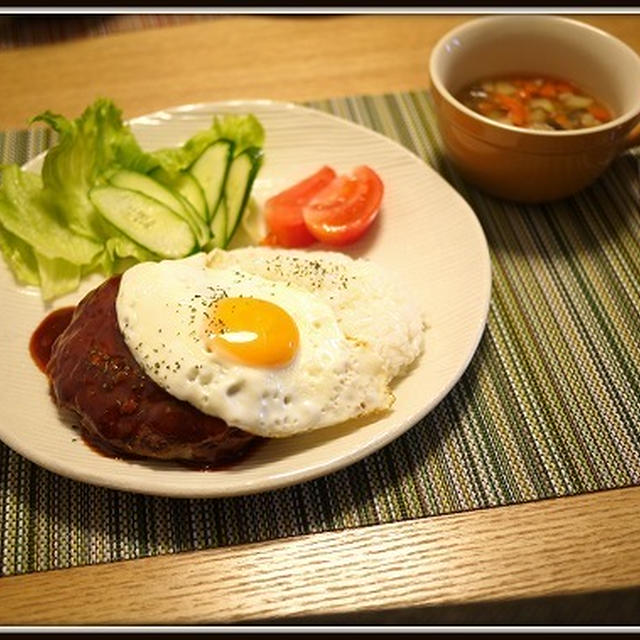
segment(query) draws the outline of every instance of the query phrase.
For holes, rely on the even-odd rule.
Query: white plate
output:
[[[173,497],[213,497],[249,494],[298,483],[341,469],[380,449],[418,422],[449,392],[466,368],[477,347],[485,325],[490,297],[491,277],[488,247],[482,230],[471,208],[438,174],[400,145],[370,130],[330,115],[291,104],[265,101],[238,101],[182,106],[132,120],[131,126],[142,147],[149,149],[180,144],[195,131],[209,126],[213,114],[250,112],[258,116],[266,129],[265,162],[253,191],[258,202],[328,163],[340,172],[366,163],[379,172],[386,187],[383,208],[373,232],[348,251],[353,255],[364,255],[387,267],[403,281],[423,307],[430,328],[426,336],[426,350],[414,369],[394,387],[396,402],[390,414],[380,419],[346,424],[287,439],[271,441],[241,463],[220,471],[196,472],[174,463],[137,462],[112,459],[93,452],[70,426],[61,421],[49,395],[47,380],[31,361],[28,348],[30,336],[49,310],[41,302],[38,290],[17,286],[3,263],[0,267],[0,292],[3,303],[0,326],[4,346],[0,366],[0,438],[18,453],[51,471],[84,482],[129,491]],[[75,303],[98,282],[84,282],[81,291],[55,302],[55,308]],[[39,158],[27,166],[37,170]]]

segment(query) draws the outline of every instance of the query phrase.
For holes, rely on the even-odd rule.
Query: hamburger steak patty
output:
[[[191,405],[172,396],[149,378],[135,360],[125,343],[118,325],[115,304],[121,278],[117,276],[108,280],[85,297],[76,308],[70,323],[53,344],[46,371],[50,379],[52,394],[56,403],[61,409],[70,410],[79,417],[82,434],[98,448],[112,455],[193,461],[213,467],[239,459],[253,444],[262,439],[226,424],[220,419],[206,415]]]

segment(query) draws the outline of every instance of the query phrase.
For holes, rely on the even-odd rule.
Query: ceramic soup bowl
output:
[[[607,33],[581,22],[554,16],[531,16],[517,15],[474,19],[447,33],[434,47],[430,60],[430,73],[438,123],[446,151],[463,177],[483,190],[498,197],[523,202],[540,202],[554,200],[571,195],[594,181],[617,155],[640,141],[640,57],[628,46]],[[463,88],[481,79],[530,74],[555,77],[569,81],[608,107],[612,114],[611,121],[588,128],[547,131],[528,129],[496,121],[467,108],[456,97]]]

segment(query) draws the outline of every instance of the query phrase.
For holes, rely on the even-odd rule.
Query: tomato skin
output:
[[[272,206],[264,208],[269,231],[262,243],[266,245],[290,248],[306,247],[316,242],[316,238],[309,232],[302,216],[302,206],[298,205],[284,204],[270,205]]]
[[[264,209],[265,218],[269,233],[262,243],[271,246],[279,246],[287,248],[303,247],[308,246],[316,242],[316,238],[309,232],[303,217],[303,208],[320,191],[333,181],[336,177],[335,171],[328,166],[324,166],[314,174],[267,200]]]
[[[365,164],[354,169],[351,175],[339,176],[317,193],[303,209],[303,218],[310,233],[318,240],[326,244],[339,246],[351,243],[360,238],[377,217],[384,191],[383,183],[378,174]]]

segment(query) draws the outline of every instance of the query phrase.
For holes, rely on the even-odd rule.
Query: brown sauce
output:
[[[46,368],[51,356],[52,346],[56,339],[60,336],[70,323],[76,307],[71,306],[55,310],[48,314],[35,330],[31,338],[29,346],[30,353],[32,358],[40,370],[46,373]]]
[[[77,306],[59,309],[48,314],[33,333],[29,346],[34,363],[49,377],[52,398],[59,410],[68,415],[85,443],[93,451],[109,458],[175,462],[192,469],[211,470],[229,467],[246,457],[263,439],[225,424],[221,419],[204,414],[193,406],[176,398],[154,383],[135,360],[125,343],[117,323],[115,303],[120,278],[112,278],[85,297]]]

